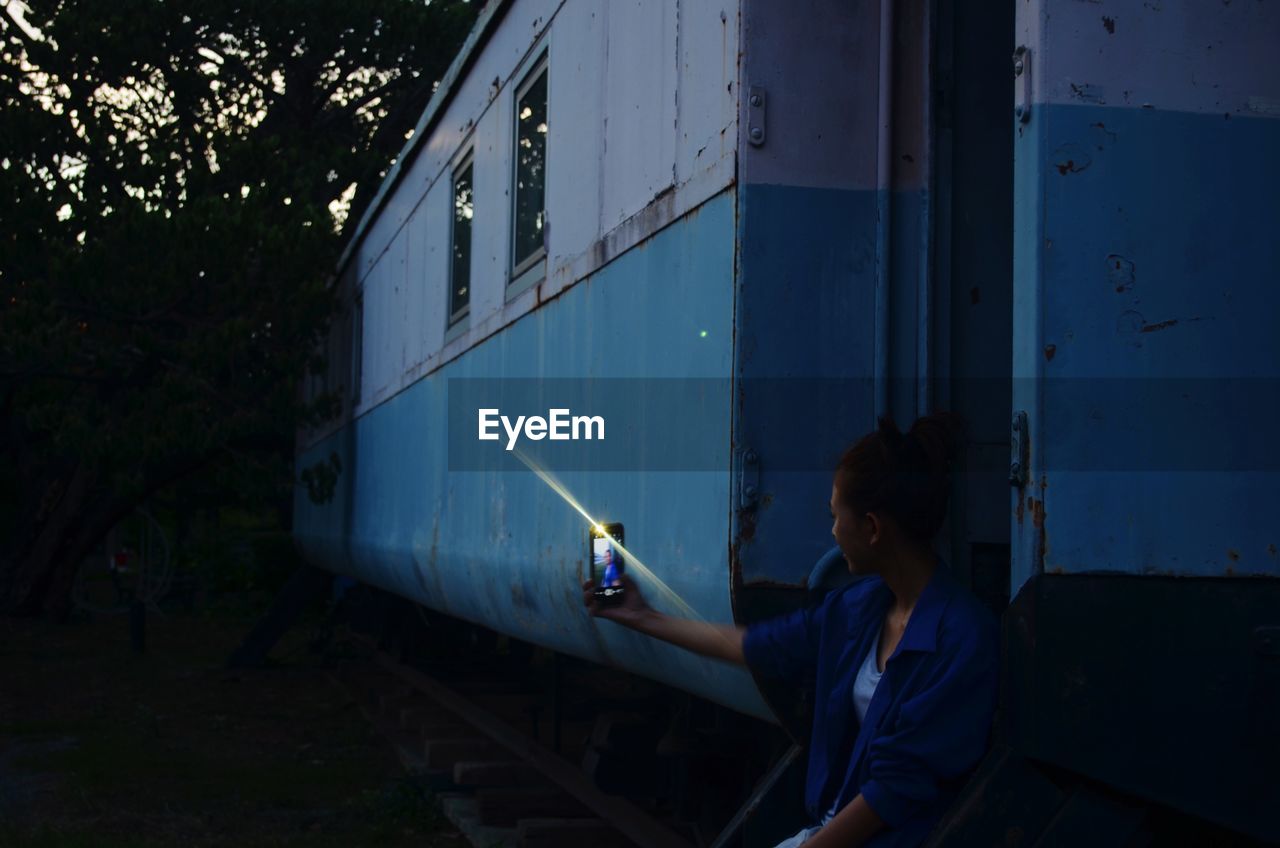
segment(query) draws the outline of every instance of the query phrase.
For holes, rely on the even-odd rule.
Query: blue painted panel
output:
[[[1043,487],[1044,566],[1047,571],[1280,576],[1280,457],[1274,423],[1280,415],[1280,339],[1274,329],[1280,310],[1280,210],[1275,197],[1280,185],[1280,120],[1138,109],[1049,105],[1041,109],[1043,208],[1040,350],[1022,352],[1039,361],[1041,414],[1039,456]]]
[[[928,208],[928,192],[916,190],[898,190],[891,193],[890,263],[889,318],[889,361],[888,412],[902,429],[906,429],[918,417],[919,409],[917,379],[928,372],[928,363],[921,362],[920,338],[931,331],[919,302],[922,267],[928,260],[927,212]]]
[[[832,546],[827,502],[831,491],[831,471],[844,448],[873,426],[873,383],[876,192],[750,184],[740,189],[740,287],[736,318],[738,339],[736,363],[739,390],[736,402],[734,444],[756,450],[760,458],[760,507],[736,513],[734,531],[744,582],[801,585],[818,558]]]
[[[813,565],[831,546],[828,508],[833,469],[842,451],[875,427],[874,405],[875,259],[878,192],[751,184],[741,190],[741,243],[735,444],[753,449],[760,458],[760,504],[755,510],[737,511],[735,532],[744,582],[802,585]],[[889,308],[890,412],[902,427],[916,418],[918,355],[921,328],[918,298],[924,251],[926,193],[917,190],[892,192],[892,211]]]
[[[1042,522],[1037,523],[1024,504],[1024,497],[1039,498],[1038,486],[1042,445],[1040,429],[1044,420],[1040,380],[1045,364],[1041,339],[1044,227],[1044,137],[1037,124],[1028,127],[1011,122],[1014,133],[1012,336],[1012,385],[1011,408],[1014,415],[1025,414],[1028,429],[1023,447],[1032,484],[1030,488],[1011,488],[1010,511],[1018,521],[1012,526],[1009,598],[1015,597],[1023,585],[1040,571],[1041,561]]]
[[[296,505],[295,533],[310,560],[452,614],[564,652],[628,669],[763,718],[769,715],[745,670],[706,659],[585,614],[580,601],[587,527],[585,520],[531,472],[449,472],[447,449],[447,380],[452,377],[730,377],[734,270],[734,194],[727,191],[434,374],[418,382],[304,454],[300,467],[336,451],[342,455],[344,489],[331,504],[314,508],[302,493]],[[728,551],[730,409],[722,415],[689,422],[689,426],[721,431],[723,471],[654,473],[579,471],[555,475],[595,518],[625,523],[627,547],[699,615],[711,621],[731,622]],[[653,605],[669,611],[684,612],[641,575],[636,576]]]

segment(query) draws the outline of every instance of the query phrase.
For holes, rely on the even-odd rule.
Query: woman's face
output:
[[[870,516],[860,516],[850,507],[842,501],[837,485],[833,483],[831,498],[829,506],[833,521],[832,534],[841,550],[848,565],[849,571],[854,574],[863,574],[876,571],[872,543],[876,539],[877,529],[876,523]]]

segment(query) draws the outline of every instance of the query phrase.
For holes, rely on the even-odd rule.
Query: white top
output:
[[[866,655],[856,675],[852,689],[852,700],[860,724],[864,721],[869,704],[882,675],[877,666],[878,648],[883,631],[882,627]],[[834,807],[823,815],[822,821],[824,825],[834,817],[837,811]],[[787,842],[775,848],[782,848],[791,844]],[[806,835],[811,835],[817,831],[816,827]]]
[[[878,648],[883,629],[881,628],[860,667],[855,678],[852,689],[852,697],[856,713],[860,724],[864,721],[868,707],[882,674],[877,665]]]

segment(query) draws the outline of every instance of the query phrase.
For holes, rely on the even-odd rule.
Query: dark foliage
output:
[[[1,18],[0,95],[5,116],[0,128],[0,534],[0,610],[63,612],[76,566],[114,524],[154,494],[192,488],[236,504],[288,505],[295,482],[291,464],[295,429],[336,414],[338,396],[303,404],[297,386],[324,365],[316,351],[336,306],[330,278],[342,245],[342,221],[356,221],[420,115],[475,17],[475,5],[455,0],[366,0],[360,3],[305,0],[254,3],[178,0],[66,0],[29,10],[10,2]],[[349,218],[337,202],[355,189]]]

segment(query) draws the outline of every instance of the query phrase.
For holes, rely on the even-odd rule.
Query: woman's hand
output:
[[[745,629],[734,625],[718,625],[699,620],[689,620],[661,613],[651,608],[644,600],[636,584],[625,574],[621,578],[625,590],[622,603],[617,605],[601,605],[594,599],[595,583],[590,579],[582,583],[584,605],[592,615],[614,621],[637,631],[703,655],[738,663],[744,663],[743,644]]]
[[[583,582],[583,601],[591,615],[607,619],[632,628],[637,628],[642,620],[653,615],[653,610],[644,600],[635,582],[628,575],[621,575],[624,590],[622,603],[615,605],[600,604],[594,597],[595,583],[589,579]]]

